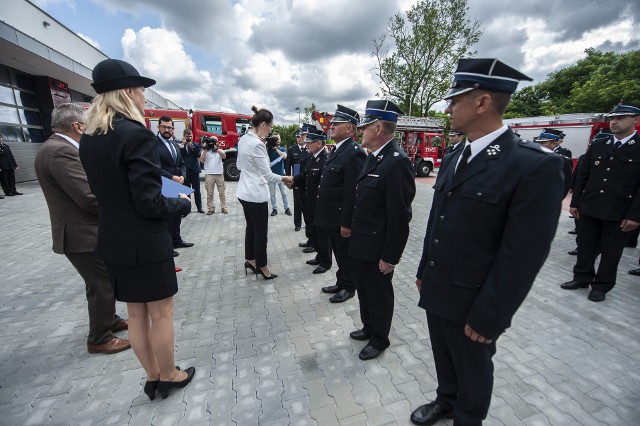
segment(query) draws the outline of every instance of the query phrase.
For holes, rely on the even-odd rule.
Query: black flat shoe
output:
[[[270,280],[276,278],[278,275],[272,273],[268,276],[266,276],[263,270],[259,268],[256,268],[256,278],[260,275],[262,276],[264,280]]]
[[[337,293],[340,291],[340,287],[339,287],[336,285],[331,285],[333,286],[322,287],[321,291],[324,293],[330,294]]]
[[[366,345],[359,354],[359,358],[362,360],[369,360],[377,358],[382,352],[382,350],[377,349],[370,345]]]
[[[300,247],[307,248],[305,247],[309,247],[312,245],[308,242],[304,242],[302,243],[298,243],[298,246]]]
[[[307,247],[303,249],[303,253],[312,253],[316,251],[316,249],[314,247],[310,246],[308,247]]]
[[[604,292],[599,290],[592,290],[588,296],[589,301],[598,302],[604,301],[606,297]]]
[[[640,269],[634,269],[627,272],[630,274],[636,276],[640,276]]]
[[[355,340],[362,341],[364,341],[370,339],[371,335],[371,334],[362,330],[357,330],[350,333],[350,337]]]
[[[421,426],[428,426],[434,424],[443,418],[453,418],[453,410],[444,408],[435,402],[431,402],[431,403],[423,405],[414,410],[410,418],[413,424]]]
[[[312,273],[314,274],[318,274],[325,273],[328,269],[321,266],[317,266]]]
[[[316,259],[312,259],[305,262],[305,263],[309,265],[315,265],[313,266],[319,265],[320,262]]]
[[[257,274],[257,268],[253,266],[250,262],[246,261],[245,262],[244,266],[245,270],[245,275],[248,275],[247,270],[248,269],[249,269],[253,272],[251,273]]]
[[[168,395],[170,390],[174,388],[182,388],[189,384],[193,378],[195,373],[195,367],[190,367],[184,370],[187,374],[187,378],[183,380],[178,382],[166,381],[159,381],[157,386],[157,390],[164,399],[166,399]]]
[[[590,284],[591,283],[583,283],[572,280],[573,281],[566,282],[561,285],[562,290],[563,289],[570,290],[574,290],[580,288],[588,288]]]
[[[342,289],[337,293],[332,296],[329,300],[332,303],[342,303],[346,301],[355,296],[355,290],[354,292],[350,292],[346,289]]]
[[[154,400],[156,395],[156,391],[159,383],[159,379],[154,381],[147,381],[145,384],[144,389],[144,393],[148,396],[150,400]]]

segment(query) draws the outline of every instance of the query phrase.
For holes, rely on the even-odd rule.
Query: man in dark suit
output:
[[[635,129],[640,119],[640,104],[620,102],[609,115],[611,134],[603,134],[592,142],[577,172],[570,210],[571,214],[577,218],[577,243],[578,247],[577,260],[573,270],[573,279],[561,285],[563,289],[572,290],[592,286],[588,299],[595,302],[605,301],[605,294],[615,287],[618,264],[630,233],[640,227],[640,137]],[[594,265],[599,252],[601,257],[597,272]]]
[[[303,123],[303,127],[296,133],[297,143],[287,149],[287,156],[285,162],[285,174],[294,177],[303,171],[304,167],[304,161],[307,155],[305,144],[305,138],[307,134],[307,125]],[[293,214],[294,218],[294,231],[300,231],[302,224],[302,218],[304,210],[304,189],[293,187],[294,210]],[[308,228],[308,224],[305,218],[305,224]]]
[[[204,211],[202,207],[202,201],[200,187],[200,173],[201,169],[200,162],[201,147],[199,143],[193,140],[193,135],[191,129],[185,129],[183,132],[183,137],[180,144],[180,149],[185,165],[186,177],[185,175],[184,185],[193,188],[194,190],[193,194],[198,213],[204,214]]]
[[[336,148],[329,154],[321,175],[318,191],[315,216],[315,223],[317,230],[319,250],[327,250],[327,246],[333,251],[339,268],[336,274],[337,281],[335,285],[323,287],[322,291],[326,293],[335,293],[329,300],[333,303],[342,303],[355,295],[355,287],[352,268],[348,252],[348,230],[351,224],[357,179],[359,174],[362,169],[366,156],[361,148],[355,143],[354,136],[359,118],[359,114],[355,111],[339,104],[330,126],[331,138],[336,141]],[[319,265],[312,273],[324,273],[327,269]],[[332,256],[330,250],[328,256]]]
[[[563,170],[564,182],[563,199],[567,195],[572,185],[573,179],[573,162],[571,158],[565,156],[555,149],[559,147],[560,140],[566,135],[561,131],[556,129],[544,128],[539,137],[534,137],[534,142],[538,143],[541,147],[549,152],[553,152],[561,156],[563,163]]]
[[[461,143],[463,138],[463,132],[457,132],[451,131],[450,133],[449,131],[450,144],[445,150],[444,155],[446,155],[456,151],[458,149],[463,148],[464,144]]]
[[[394,308],[393,273],[402,256],[409,234],[409,223],[412,217],[411,204],[416,192],[414,168],[410,160],[394,139],[398,115],[404,114],[393,102],[385,100],[368,101],[364,118],[360,123],[363,140],[362,144],[370,153],[358,178],[353,214],[350,230],[349,255],[352,259],[363,328],[350,334],[351,338],[368,342],[358,356],[363,360],[374,359],[390,345],[389,336]]]
[[[173,122],[171,118],[167,116],[161,116],[158,125],[157,144],[158,152],[161,164],[161,175],[168,179],[171,179],[184,185],[186,173],[186,167],[181,154],[180,146],[173,142],[174,128]],[[191,247],[195,244],[186,242],[182,239],[180,230],[181,222],[181,216],[178,215],[168,220],[167,227],[169,233],[172,237],[174,252],[174,256],[179,255],[175,248]]]
[[[0,183],[6,196],[24,195],[16,190],[15,181],[15,171],[19,168],[10,148],[7,144],[4,143],[2,134],[0,137]]]
[[[101,353],[110,354],[122,351],[130,348],[129,340],[116,338],[113,333],[129,328],[127,322],[115,314],[115,298],[106,267],[94,254],[97,241],[98,225],[98,214],[96,198],[91,190],[79,156],[79,142],[84,129],[84,109],[81,105],[68,103],[58,106],[53,110],[51,123],[54,134],[42,145],[35,158],[35,170],[49,209],[53,242],[53,252],[65,255],[85,281],[89,318],[89,334],[87,338],[87,348],[89,353]]]
[[[454,84],[445,99],[450,103],[444,112],[449,113],[452,130],[465,132],[467,139],[464,149],[445,157],[434,187],[434,195],[421,258],[416,276],[416,285],[420,293],[419,305],[427,311],[427,320],[438,382],[435,401],[417,408],[410,416],[415,425],[432,425],[442,417],[453,417],[456,425],[481,425],[489,410],[493,384],[493,356],[496,350],[496,340],[510,326],[512,318],[529,291],[549,252],[559,218],[563,188],[562,161],[559,156],[543,151],[538,144],[520,140],[501,120],[519,80],[532,80],[496,59],[461,59],[454,75]]]

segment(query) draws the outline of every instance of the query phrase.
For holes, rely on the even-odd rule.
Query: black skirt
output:
[[[105,263],[108,271],[116,300],[123,302],[136,303],[146,303],[165,299],[176,294],[178,290],[174,259],[172,257],[161,262],[131,266]]]

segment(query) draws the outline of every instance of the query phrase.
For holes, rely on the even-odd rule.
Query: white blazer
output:
[[[270,196],[268,186],[268,182],[277,183],[282,180],[282,176],[276,174],[271,171],[269,158],[265,144],[250,129],[246,134],[241,137],[238,144],[238,155],[236,164],[237,168],[241,171],[236,193],[237,198],[244,201],[258,203],[267,202]]]

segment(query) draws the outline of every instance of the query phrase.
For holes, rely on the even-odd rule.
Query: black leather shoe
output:
[[[410,418],[413,424],[421,426],[427,426],[435,424],[439,420],[443,418],[447,418],[449,419],[453,417],[453,410],[444,408],[435,402],[423,405],[414,410]]]
[[[22,195],[24,194],[17,191],[13,191],[13,195]]]
[[[640,269],[635,269],[628,271],[629,274],[637,276],[640,276]]]
[[[570,290],[574,290],[580,288],[588,288],[590,284],[591,283],[583,283],[572,280],[573,281],[566,282],[561,285],[562,290],[563,289]]]
[[[310,247],[307,247],[303,249],[303,253],[312,253],[316,251],[314,247],[308,246]]]
[[[605,300],[605,294],[603,291],[597,290],[592,290],[588,296],[588,299],[594,302],[600,302]]]
[[[316,259],[312,259],[307,261],[306,260],[306,264],[315,266],[319,265],[320,262]]]
[[[4,199],[5,197],[0,195],[0,199]]]
[[[269,216],[274,216],[278,214],[277,210],[273,209],[271,215]]]
[[[309,247],[311,246],[310,242],[306,241],[308,242],[300,243],[298,245],[299,247],[303,247],[304,248]]]
[[[203,214],[205,213],[204,210],[200,209],[198,209],[197,212]]]
[[[577,229],[572,229],[574,230],[568,231],[569,234],[576,235],[577,233]]]
[[[342,289],[328,300],[332,303],[342,303],[355,296],[355,290],[354,292],[350,292],[346,289]]]
[[[362,341],[368,340],[371,336],[370,333],[366,332],[362,330],[357,330],[350,333],[350,337],[355,340]]]
[[[291,210],[287,208],[285,211],[285,214],[289,216],[292,216],[293,215],[291,211],[289,211]]]
[[[173,257],[175,257],[179,256],[179,252],[175,250],[173,250]]]
[[[297,226],[293,229],[296,231],[296,232],[301,230],[301,227]]]
[[[318,266],[314,269],[313,274],[320,274],[325,273],[328,269],[321,266]]]
[[[578,252],[578,250],[576,249],[573,250],[568,252],[569,255],[577,256]]]
[[[377,358],[382,352],[382,351],[377,349],[372,346],[368,345],[366,345],[361,351],[359,354],[359,358],[362,360],[369,360]]]
[[[176,248],[186,248],[194,246],[194,243],[188,243],[182,240],[173,243],[173,247]]]
[[[324,287],[321,289],[323,293],[334,294],[332,293],[337,293],[340,291],[340,287],[336,286],[338,285],[332,285],[334,286],[330,286]]]
[[[5,196],[13,196],[16,194],[10,193],[5,193]]]

